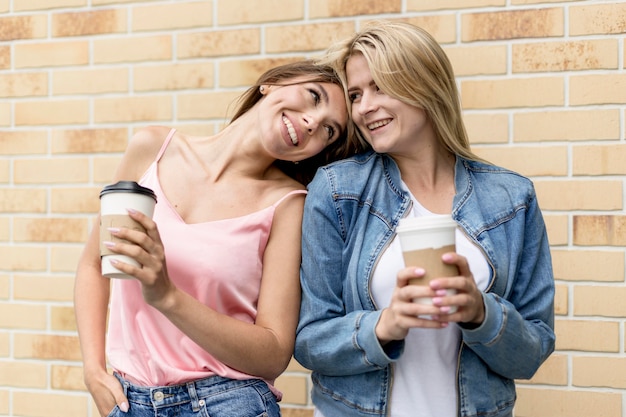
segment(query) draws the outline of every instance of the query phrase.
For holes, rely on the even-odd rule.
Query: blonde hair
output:
[[[346,63],[351,56],[358,53],[362,54],[367,61],[372,77],[378,88],[388,95],[410,105],[425,111],[442,146],[450,152],[472,160],[483,160],[471,151],[468,136],[463,122],[459,96],[452,67],[443,49],[431,35],[421,28],[407,23],[386,21],[378,21],[370,24],[349,38],[330,47],[322,61],[334,67],[344,86],[347,86],[346,77]],[[359,131],[358,136],[363,148],[368,147]]]

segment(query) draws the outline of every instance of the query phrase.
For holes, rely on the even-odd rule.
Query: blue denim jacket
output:
[[[309,187],[303,223],[301,280],[303,295],[294,356],[304,366],[312,370],[312,401],[326,417],[345,416],[387,416],[393,375],[393,364],[404,351],[402,340],[381,347],[374,330],[381,313],[373,301],[370,286],[373,271],[382,253],[394,237],[397,224],[411,206],[410,196],[401,188],[400,172],[390,156],[370,152],[337,162],[320,169]],[[461,326],[462,338],[458,363],[458,416],[511,417],[516,397],[514,379],[529,379],[554,349],[553,314],[554,285],[549,245],[543,220],[531,180],[505,169],[457,157],[455,172],[456,195],[454,199],[452,215],[469,239],[481,247],[491,268],[489,283],[484,296],[485,320],[477,329]]]

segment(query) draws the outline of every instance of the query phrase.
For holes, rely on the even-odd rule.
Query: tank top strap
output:
[[[286,194],[282,197],[276,202],[271,206],[275,208],[277,207],[286,199],[292,195],[299,194],[307,194],[308,191],[306,190],[294,190]]]
[[[155,159],[155,162],[158,162],[161,158],[170,142],[174,135],[177,129],[173,128],[169,131],[169,132],[158,153]]]

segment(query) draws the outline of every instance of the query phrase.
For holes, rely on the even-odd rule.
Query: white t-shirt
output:
[[[443,329],[411,329],[405,339],[405,351],[394,366],[392,389],[390,400],[390,417],[457,417],[457,359],[460,342],[460,330],[457,325],[452,324]],[[373,274],[371,285],[371,289],[374,300],[380,309],[388,307],[396,281],[397,272],[404,264],[399,240],[397,235],[382,255]],[[466,238],[464,233],[457,229],[456,234],[456,252],[466,257],[478,287],[482,292],[487,287],[489,276],[489,266],[481,250]],[[409,216],[422,216],[435,215],[423,207],[412,195],[413,208]],[[314,417],[324,417],[319,410],[315,410]]]

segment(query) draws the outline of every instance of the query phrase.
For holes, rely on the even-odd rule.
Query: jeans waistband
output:
[[[120,382],[129,401],[146,405],[150,405],[155,408],[166,407],[183,403],[190,402],[194,411],[198,411],[204,400],[202,399],[228,391],[256,384],[269,391],[269,389],[264,381],[256,379],[238,380],[231,379],[218,376],[213,376],[176,385],[151,387],[147,386],[139,386],[132,383],[115,373],[115,375]]]

